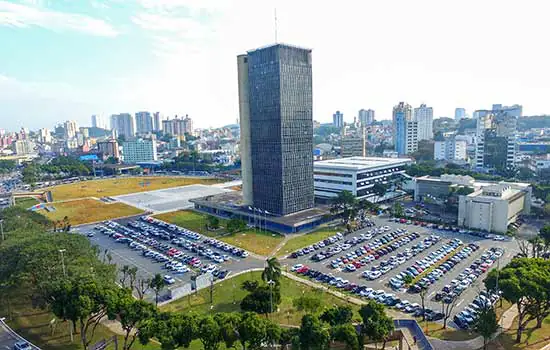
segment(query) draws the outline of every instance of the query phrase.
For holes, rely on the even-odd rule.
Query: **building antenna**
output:
[[[277,10],[275,6],[274,11],[274,25],[275,43],[279,42],[278,41],[278,37],[277,16]]]

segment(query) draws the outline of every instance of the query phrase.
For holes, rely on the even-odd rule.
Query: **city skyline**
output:
[[[74,119],[81,125],[89,124],[92,114],[106,115],[144,111],[160,111],[166,115],[188,114],[197,121],[197,128],[233,124],[238,117],[238,100],[234,55],[274,41],[273,5],[253,2],[166,0],[121,3],[114,0],[75,5],[62,2],[34,1],[0,1],[0,39],[4,44],[0,50],[0,117],[4,129],[50,127],[57,122]],[[335,110],[340,110],[350,122],[360,108],[370,108],[376,111],[377,120],[391,120],[391,109],[397,101],[406,101],[415,107],[424,103],[434,108],[434,119],[443,116],[453,118],[455,108],[464,106],[470,115],[477,109],[488,109],[492,103],[519,104],[526,106],[524,115],[545,114],[550,108],[544,101],[550,90],[544,83],[550,76],[542,59],[548,49],[540,44],[540,33],[544,32],[542,17],[548,5],[543,3],[518,8],[510,1],[464,2],[451,6],[434,1],[420,1],[413,4],[402,1],[376,4],[350,3],[339,8],[317,3],[314,12],[309,4],[277,1],[278,41],[312,48],[315,55],[313,89],[313,119],[329,123]],[[479,53],[496,46],[507,47],[513,38],[522,40],[517,55],[502,55],[497,58]],[[495,26],[486,19],[497,13],[502,22],[515,23],[514,26]],[[418,40],[422,41],[423,55],[414,55]],[[345,18],[336,26],[327,25],[332,18]],[[309,25],[303,26],[302,19],[307,15]],[[241,14],[246,14],[247,21],[239,21]]]

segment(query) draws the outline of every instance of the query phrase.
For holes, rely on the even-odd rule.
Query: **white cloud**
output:
[[[111,25],[103,20],[80,14],[60,12],[38,7],[11,3],[4,1],[0,1],[0,25],[22,28],[35,26],[57,31],[64,31],[66,30],[79,32],[91,35],[109,37],[115,37],[120,33]]]

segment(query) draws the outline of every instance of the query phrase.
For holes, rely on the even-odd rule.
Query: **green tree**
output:
[[[219,228],[220,220],[216,217],[212,215],[209,215],[207,218],[208,224],[208,228],[215,230]]]
[[[201,341],[205,350],[217,350],[222,339],[221,327],[212,316],[205,316],[200,320],[198,332],[198,337]]]
[[[359,350],[359,342],[357,333],[355,327],[350,323],[346,323],[348,324],[343,324],[335,326],[331,329],[331,337],[333,340],[342,342],[346,344],[346,350]]]
[[[383,343],[382,349],[384,349],[388,337],[394,329],[394,326],[392,318],[386,315],[384,305],[371,301],[360,308],[359,313],[362,319],[362,333],[377,344],[378,342],[382,341]]]
[[[343,191],[337,194],[339,195],[333,199],[330,210],[333,215],[339,214],[342,215],[342,218],[344,225],[348,225],[352,219],[356,214],[358,207],[358,203],[357,199],[351,192],[347,191]]]
[[[130,289],[121,289],[117,291],[117,296],[112,303],[109,304],[107,309],[109,319],[118,319],[125,334],[124,335],[122,349],[127,350],[131,349],[136,339],[140,336],[139,332],[142,324],[150,321],[156,315],[156,311],[153,305],[142,300],[136,300],[132,295]]]
[[[281,267],[280,263],[276,257],[271,257],[266,260],[266,265],[261,275],[263,281],[266,282],[273,281],[277,284],[279,284],[281,275]]]
[[[346,324],[351,322],[353,315],[353,311],[350,306],[347,305],[343,306],[335,306],[327,309],[321,314],[320,319],[325,322],[333,326]]]
[[[252,283],[252,281],[245,281],[242,288],[250,292],[250,293],[243,298],[240,305],[241,310],[254,312],[267,315],[271,312],[273,306],[273,311],[277,310],[277,306],[280,304],[281,300],[280,286],[276,284],[272,286],[263,285],[261,286],[256,283]]]
[[[413,278],[412,276],[408,274],[403,277],[403,281],[405,285],[410,285],[414,279]]]
[[[266,332],[266,322],[256,314],[251,312],[247,312],[242,315],[238,328],[240,340],[243,350],[249,349],[252,350],[256,350],[261,349],[263,343],[267,337]]]
[[[542,238],[546,251],[550,246],[550,224],[546,224],[539,230],[539,234],[540,238]]]
[[[316,350],[327,349],[330,341],[330,333],[323,324],[316,316],[307,314],[302,317],[301,326],[299,332],[300,350]]]
[[[392,207],[392,212],[393,216],[398,217],[403,217],[404,215],[404,210],[403,205],[399,202],[395,202]]]
[[[234,233],[242,231],[247,228],[246,227],[246,222],[241,219],[235,218],[231,218],[226,225],[226,230],[230,233]]]
[[[155,295],[155,305],[158,306],[158,301],[160,293],[164,288],[165,286],[165,282],[163,278],[160,274],[156,274],[150,281],[150,288],[154,291]]]
[[[377,201],[379,201],[381,197],[383,197],[386,193],[388,189],[388,186],[379,182],[375,184],[374,185],[371,190],[377,197]]]
[[[214,318],[220,327],[221,336],[226,348],[228,349],[232,348],[237,341],[239,341],[239,327],[241,323],[241,315],[237,313],[217,313]]]
[[[293,306],[299,311],[305,311],[306,313],[315,314],[321,308],[322,304],[321,299],[316,295],[311,295],[305,294],[293,299]]]
[[[484,282],[488,290],[495,290],[498,282],[498,287],[504,299],[516,305],[518,310],[518,325],[516,335],[516,343],[520,342],[524,329],[531,320],[537,320],[536,328],[541,328],[543,319],[550,315],[550,261],[539,258],[516,258],[501,270],[491,270]]]
[[[499,327],[499,326],[495,310],[491,307],[481,309],[473,325],[473,329],[483,337],[484,341],[484,350],[488,349],[487,348],[488,340],[496,333]]]

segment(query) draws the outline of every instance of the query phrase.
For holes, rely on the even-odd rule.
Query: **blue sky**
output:
[[[434,116],[452,116],[455,107],[465,107],[470,114],[475,109],[488,108],[492,103],[523,104],[526,114],[550,113],[548,99],[550,95],[546,17],[550,7],[545,1],[469,0],[450,2],[435,0],[342,0],[337,3],[301,0],[0,0],[0,128],[15,130],[22,126],[33,128],[52,127],[54,123],[69,119],[78,120],[81,125],[90,124],[90,114],[109,114],[142,110],[159,111],[169,115],[189,114],[200,128],[235,122],[238,116],[236,69],[236,54],[274,42],[274,8],[277,7],[279,41],[313,48],[314,84],[314,119],[327,122],[336,109],[343,111],[346,119],[351,121],[359,108],[374,108],[378,118],[390,119],[392,106],[403,100],[415,106],[424,103],[434,107]]]

